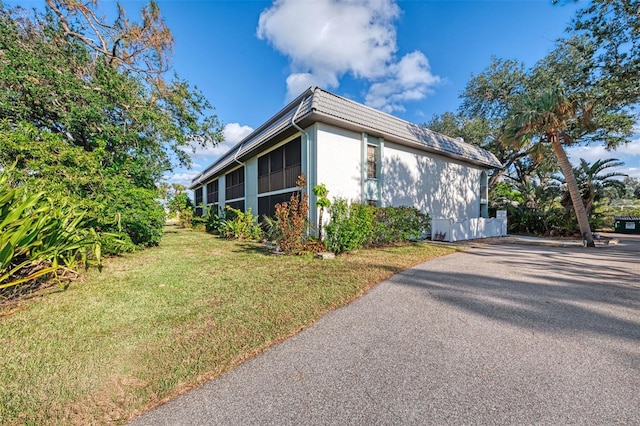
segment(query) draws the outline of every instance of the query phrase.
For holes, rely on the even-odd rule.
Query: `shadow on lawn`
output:
[[[273,248],[269,246],[265,245],[261,243],[248,241],[236,242],[236,248],[231,252],[238,253],[249,253],[260,254],[268,256],[277,256],[272,253]]]

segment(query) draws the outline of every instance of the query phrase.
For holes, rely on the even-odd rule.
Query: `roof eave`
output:
[[[193,190],[216,173],[208,173],[227,160],[231,154],[236,155],[236,153],[242,149],[243,145],[261,133],[266,130],[285,115],[298,108],[298,107],[307,97],[311,96],[316,89],[316,86],[307,89],[268,120],[232,147],[230,150],[217,160],[211,164],[204,170],[193,178],[188,188],[188,189]],[[246,153],[244,153],[238,160],[246,159]],[[289,125],[285,130],[293,126]]]

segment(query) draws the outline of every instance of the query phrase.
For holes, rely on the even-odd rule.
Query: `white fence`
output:
[[[503,236],[507,235],[507,218],[469,218],[464,220],[444,219],[433,219],[431,227],[432,240],[436,240],[452,242],[463,240]]]

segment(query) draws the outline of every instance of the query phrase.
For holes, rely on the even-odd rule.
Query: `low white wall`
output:
[[[472,218],[460,220],[446,219],[432,219],[431,230],[432,240],[436,240],[452,242],[463,240],[503,236],[507,236],[507,220],[494,218]]]

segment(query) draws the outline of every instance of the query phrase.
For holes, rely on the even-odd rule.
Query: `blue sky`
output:
[[[460,104],[459,95],[471,76],[480,72],[489,65],[492,56],[520,60],[530,67],[552,49],[556,38],[560,37],[581,4],[552,5],[550,0],[457,1],[437,0],[287,0],[265,1],[203,0],[158,0],[161,11],[175,39],[173,67],[180,76],[199,88],[215,107],[215,112],[225,125],[226,141],[215,148],[196,151],[192,170],[176,169],[166,180],[188,184],[191,178],[241,139],[276,113],[292,98],[311,85],[318,85],[335,93],[386,111],[413,123],[423,123],[437,113],[456,110]],[[570,156],[576,163],[581,156],[591,162],[597,159],[616,157],[626,162],[625,172],[640,178],[640,138],[636,136],[634,142],[612,153],[598,146],[582,147],[570,150]],[[136,17],[145,1],[121,1],[131,18]],[[41,1],[29,0],[21,3],[36,4]]]

